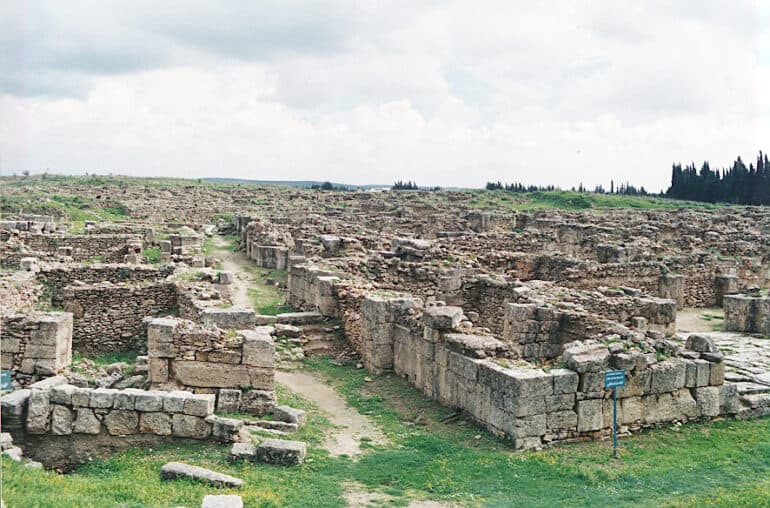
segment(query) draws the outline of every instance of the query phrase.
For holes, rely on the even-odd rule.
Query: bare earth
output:
[[[239,307],[252,308],[252,303],[247,292],[249,277],[242,269],[250,264],[249,260],[240,252],[233,252],[228,250],[229,244],[222,236],[215,236],[214,239],[216,247],[223,247],[215,252],[215,256],[222,260],[222,269],[233,273],[234,277],[234,281],[232,285],[232,293],[231,297],[233,305]]]
[[[301,372],[276,371],[276,381],[316,404],[321,410],[328,414],[330,420],[337,428],[326,439],[323,446],[334,456],[347,455],[352,457],[362,453],[360,446],[362,436],[366,437],[374,444],[387,444],[387,439],[384,435],[370,419],[349,407],[336,391],[312,375]]]

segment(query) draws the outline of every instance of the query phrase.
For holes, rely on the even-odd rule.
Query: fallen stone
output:
[[[273,414],[276,420],[283,422],[296,424],[300,426],[304,424],[306,420],[306,413],[304,410],[298,409],[285,405],[277,406],[273,409]]]
[[[294,441],[275,439],[265,439],[259,445],[256,450],[256,458],[261,462],[278,465],[292,465],[301,464],[304,460],[306,456],[306,443],[298,441]]]
[[[191,479],[203,482],[219,487],[228,487],[241,488],[244,482],[241,479],[224,474],[200,467],[177,462],[170,462],[161,467],[160,474],[160,479],[165,481],[183,478]]]
[[[235,495],[205,495],[200,508],[243,508],[243,502],[241,496]]]

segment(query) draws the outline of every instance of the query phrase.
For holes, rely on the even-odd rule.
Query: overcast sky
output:
[[[3,172],[104,173],[195,177],[212,176],[262,179],[327,180],[357,184],[411,179],[422,185],[481,187],[489,180],[570,186],[626,181],[656,191],[667,186],[671,163],[709,160],[713,166],[729,165],[737,155],[753,160],[760,149],[770,151],[770,1],[570,1],[525,2],[359,1],[355,2],[231,1],[13,1],[0,2],[0,159]]]

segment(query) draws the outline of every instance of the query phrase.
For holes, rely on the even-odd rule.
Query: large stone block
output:
[[[53,405],[51,425],[51,432],[55,435],[68,435],[72,433],[73,429],[72,430],[73,415],[71,410],[65,406],[61,405]]]
[[[88,406],[92,408],[100,408],[98,409],[112,408],[114,403],[115,394],[118,393],[118,390],[105,388],[98,388],[91,390]]]
[[[652,376],[651,383],[651,393],[664,393],[673,392],[685,386],[686,376],[686,368],[683,362],[675,360],[667,360],[650,366]]]
[[[255,450],[256,459],[262,462],[279,465],[292,465],[301,464],[304,460],[306,456],[306,446],[305,442],[274,439],[264,439]]]
[[[139,419],[139,433],[152,434],[167,436],[172,434],[172,419],[171,415],[161,412],[152,412],[148,413],[141,413]]]
[[[224,388],[219,390],[216,408],[217,412],[226,413],[238,413],[241,402],[241,390],[235,389],[226,389]]]
[[[457,327],[462,320],[463,314],[462,307],[444,306],[442,307],[429,307],[423,310],[423,322],[426,327],[439,330],[451,330]]]
[[[598,372],[604,370],[608,363],[610,356],[609,350],[606,346],[599,344],[586,344],[575,342],[567,347],[563,354],[563,359],[568,368],[579,373],[592,372]]]
[[[137,412],[129,410],[120,410],[114,409],[105,416],[103,422],[110,435],[124,435],[133,434],[137,433],[139,417]]]
[[[724,384],[725,372],[725,365],[723,362],[715,363],[710,361],[710,374],[709,385],[714,386],[720,386]]]
[[[44,390],[32,390],[29,399],[27,421],[26,425],[27,431],[31,434],[43,434],[47,432],[50,427],[50,420],[53,407],[50,401],[50,390],[42,389]]]
[[[602,399],[588,399],[577,402],[578,427],[577,428],[578,432],[584,432],[600,430],[602,427],[603,422],[602,411]]]
[[[578,373],[568,369],[552,369],[550,372],[553,377],[553,394],[568,394],[577,392],[579,381],[579,377]]]
[[[195,387],[230,388],[257,386],[263,389],[274,389],[274,374],[270,368],[269,374],[262,371],[268,369],[262,369],[240,365],[217,364],[197,361],[175,361],[172,366],[174,378],[183,385]]]
[[[185,391],[173,391],[164,394],[163,398],[164,400],[164,404],[163,408],[164,412],[175,413],[182,413],[184,410],[185,400],[193,395],[191,392]]]
[[[135,393],[135,408],[137,411],[148,412],[157,412],[163,410],[164,401],[163,392],[144,391],[141,393]]]
[[[92,434],[95,435],[100,433],[101,427],[101,422],[95,415],[93,409],[80,407],[76,409],[76,417],[72,425],[72,429],[74,433]]]
[[[242,363],[245,365],[263,368],[274,368],[274,344],[272,339],[269,334],[265,334],[254,331],[241,331],[244,338]]]
[[[188,415],[203,417],[213,413],[215,404],[216,396],[213,394],[195,394],[185,400],[184,413]]]
[[[545,435],[547,431],[546,416],[545,414],[539,414],[520,418],[516,418],[513,422],[513,438],[518,439],[528,437],[537,437]]]
[[[182,414],[173,414],[172,419],[172,432],[174,436],[179,437],[199,439],[207,439],[211,434],[211,424],[207,423],[203,418],[195,416]]]
[[[560,411],[546,413],[548,431],[552,432],[571,431],[576,430],[578,422],[578,416],[576,412],[571,410],[564,410]]]
[[[709,386],[694,389],[697,406],[697,412],[699,416],[710,417],[714,417],[719,415],[720,403],[720,392],[718,387]]]

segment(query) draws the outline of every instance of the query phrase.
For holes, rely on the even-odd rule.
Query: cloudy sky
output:
[[[242,1],[16,1],[0,2],[0,159],[3,175],[15,172],[97,173],[328,180],[349,183],[390,183],[397,179],[412,179],[423,185],[482,187],[489,179],[568,186],[627,181],[656,191],[667,186],[671,163],[708,160],[715,166],[728,165],[738,154],[749,160],[770,145],[770,3],[759,0],[617,2],[613,0],[527,2],[363,1],[350,2]]]

